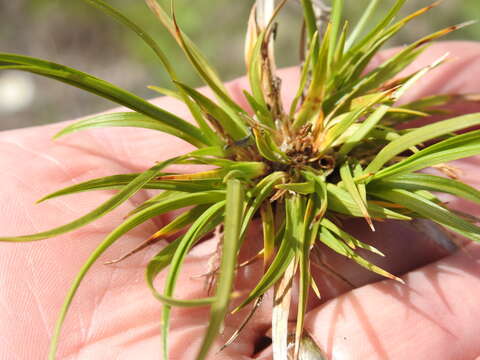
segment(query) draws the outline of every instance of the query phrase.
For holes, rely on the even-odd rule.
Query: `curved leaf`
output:
[[[378,172],[381,168],[384,165],[394,157],[413,146],[417,145],[423,142],[437,138],[442,135],[443,135],[480,124],[480,114],[473,114],[465,115],[427,125],[412,131],[402,136],[391,142],[381,150],[365,170],[365,174],[370,172],[374,173]]]
[[[385,187],[393,189],[401,189],[413,191],[424,190],[448,193],[480,204],[480,191],[460,181],[455,180],[438,176],[418,173],[395,176],[391,178],[378,181],[373,181],[368,185],[370,190]]]
[[[375,180],[411,172],[439,164],[480,154],[480,130],[464,134],[458,135],[430,146],[418,152],[404,160],[381,170],[371,178]]]
[[[35,234],[13,237],[1,237],[0,241],[15,242],[24,242],[41,240],[69,232],[85,225],[97,219],[116,208],[127,200],[143,187],[147,183],[154,178],[168,165],[178,160],[178,158],[173,158],[156,165],[143,173],[137,176],[117,194],[89,213],[71,222],[56,228]]]
[[[116,175],[93,179],[58,190],[38,200],[37,203],[58,197],[81,192],[98,190],[119,189],[127,185],[141,174],[135,173],[133,174],[128,174]],[[147,189],[170,190],[184,192],[190,192],[214,190],[221,190],[224,186],[220,181],[207,179],[197,179],[194,181],[152,180],[146,183],[142,187],[142,189]],[[155,176],[160,176],[164,173],[159,173]]]
[[[458,230],[466,232],[470,232],[476,234],[480,234],[480,227],[479,227],[464,220],[447,209],[417,194],[401,189],[384,189],[371,191],[372,195],[388,201],[391,201],[402,205],[415,212],[421,216],[431,220]]]
[[[90,75],[62,65],[39,59],[20,55],[4,53],[0,53],[0,70],[3,65],[20,70],[42,75],[68,84],[98,95],[157,120],[186,134],[190,137],[196,139],[195,146],[199,146],[208,142],[201,130],[188,122],[160,108],[137,96],[106,81],[102,80]]]
[[[188,206],[222,201],[224,194],[223,192],[214,192],[180,195],[177,197],[161,203],[153,205],[131,216],[122,224],[112,231],[98,247],[94,250],[77,275],[67,295],[59,315],[52,338],[49,356],[51,360],[55,359],[56,352],[58,341],[62,326],[73,299],[84,277],[91,267],[97,260],[116,240],[129,231],[148,220],[163,213]],[[191,301],[185,302],[181,300],[177,300],[166,297],[168,300],[180,305],[191,306]]]
[[[213,229],[217,225],[221,222],[226,201],[222,200],[213,205],[202,214],[182,238],[174,252],[170,264],[170,269],[165,282],[163,297],[167,298],[172,296],[175,289],[181,267],[188,252],[197,240],[202,236]],[[162,312],[162,330],[163,356],[165,360],[168,360],[168,338],[171,308],[169,305],[164,305]]]
[[[54,136],[55,139],[68,134],[92,128],[109,127],[133,127],[150,129],[159,131],[173,135],[190,143],[194,143],[198,141],[189,135],[170,126],[164,124],[150,117],[140,113],[134,112],[122,112],[116,113],[103,114],[78,121],[70,125],[63,129]]]

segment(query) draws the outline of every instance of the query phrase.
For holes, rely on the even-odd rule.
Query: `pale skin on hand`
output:
[[[386,267],[404,273],[405,286],[389,280],[364,286],[352,291],[343,283],[324,274],[318,280],[324,299],[335,298],[325,304],[314,301],[307,316],[306,329],[331,359],[475,359],[480,353],[480,299],[480,245],[472,244],[462,251],[430,263],[445,254],[428,247],[428,243],[418,239],[418,247],[406,246],[404,239],[388,238],[377,230],[372,241],[381,246],[382,241],[388,244]],[[188,146],[180,140],[157,132],[137,129],[97,129],[75,134],[53,142],[50,138],[66,124],[53,125],[10,131],[0,133],[0,155],[2,189],[0,193],[1,235],[16,235],[32,233],[62,224],[87,212],[112,195],[109,191],[91,192],[53,200],[34,206],[35,201],[49,192],[91,178],[143,170],[156,161],[186,152]],[[151,295],[144,280],[144,268],[149,258],[166,243],[160,242],[116,265],[104,266],[102,262],[119,257],[152,234],[161,222],[161,218],[145,224],[122,238],[93,268],[81,286],[66,320],[61,339],[58,359],[157,359],[161,356],[159,331],[160,305]],[[147,197],[141,193],[110,214],[83,229],[45,241],[25,244],[0,244],[0,359],[42,359],[46,357],[51,333],[65,294],[83,261],[114,225],[119,223],[125,213]],[[454,60],[433,71],[405,96],[403,101],[437,93],[480,93],[480,43],[445,43],[432,46],[415,64],[416,69],[431,62],[448,51]],[[171,359],[193,359],[208,321],[207,308],[174,310],[171,326]],[[235,343],[219,354],[211,353],[211,359],[252,359],[256,342],[268,331],[271,308],[268,296],[256,315]],[[193,276],[205,273],[216,245],[215,238],[205,242],[188,257],[176,296],[185,298],[205,296],[204,279]],[[462,172],[462,180],[479,188],[480,157],[454,162]],[[357,287],[378,279],[345,262],[335,262],[339,271]],[[246,290],[258,276],[262,266],[260,261],[240,271],[236,289]],[[217,339],[217,346],[221,346],[245,316],[245,312],[227,319],[224,337]],[[283,71],[286,102],[293,90],[297,71],[292,69]],[[159,105],[184,117],[188,112],[175,101],[166,98],[156,101]],[[450,205],[474,215],[480,216],[480,208],[458,200],[451,200]],[[228,85],[238,100],[246,80],[238,80]],[[464,104],[455,106],[461,112],[479,111],[479,105]],[[255,244],[260,232],[254,229],[250,233],[250,243]],[[269,359],[267,348],[258,358]]]

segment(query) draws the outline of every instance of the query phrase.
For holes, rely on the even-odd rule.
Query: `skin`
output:
[[[390,280],[383,280],[325,251],[328,262],[353,284],[356,289],[323,271],[316,271],[316,278],[323,296],[322,300],[312,300],[306,320],[306,329],[330,359],[474,359],[480,355],[480,302],[480,245],[472,244],[453,254],[449,254],[432,240],[411,232],[404,224],[380,224],[376,234],[365,232],[366,225],[358,221],[351,224],[352,231],[387,252],[387,259],[375,263],[404,276],[405,286]],[[143,170],[155,162],[187,151],[189,146],[179,140],[153,131],[137,129],[97,129],[83,132],[52,142],[51,137],[67,124],[62,124],[0,132],[0,166],[2,170],[0,200],[0,232],[2,236],[28,234],[58,226],[82,215],[110,197],[111,191],[92,192],[55,199],[35,206],[34,201],[50,192],[91,178]],[[65,322],[58,353],[60,359],[158,359],[160,350],[159,320],[162,307],[151,295],[144,281],[144,268],[150,258],[166,244],[162,241],[116,265],[105,266],[103,262],[120,256],[140,243],[168,219],[160,217],[144,224],[119,240],[93,268],[80,288]],[[50,337],[63,299],[77,271],[97,244],[120,222],[125,214],[146,199],[149,194],[140,192],[125,204],[103,218],[77,231],[44,241],[22,244],[0,243],[0,358],[17,359],[43,359],[47,355]],[[480,93],[480,43],[440,43],[431,47],[408,71],[424,66],[449,51],[453,60],[425,77],[402,101],[438,93]],[[208,309],[174,309],[170,337],[171,359],[193,359],[208,321]],[[214,262],[217,241],[215,237],[202,243],[188,256],[176,293],[177,298],[206,297],[205,279],[197,276],[208,272]],[[271,357],[269,349],[254,355],[255,344],[268,332],[271,312],[270,293],[254,318],[234,344],[219,354],[211,352],[211,359],[267,359]],[[480,156],[454,163],[462,172],[462,180],[474,186],[479,186]],[[258,262],[239,271],[236,289],[244,293],[260,275],[262,265]],[[246,315],[245,311],[227,318],[224,334],[215,345],[221,346]],[[155,102],[187,119],[187,111],[176,101],[164,98]],[[249,250],[241,255],[246,260],[258,250],[260,234],[256,227],[249,234]],[[448,199],[452,207],[480,216],[480,208],[455,199]],[[231,92],[241,102],[241,89],[247,86],[244,78],[228,84]],[[460,113],[480,111],[480,107],[469,104],[457,104],[454,109]],[[294,83],[297,76],[296,69],[283,70],[284,84]],[[392,49],[375,58],[372,67],[391,55]],[[295,86],[284,86],[286,103],[291,94]],[[161,274],[157,285],[160,290],[165,274]]]

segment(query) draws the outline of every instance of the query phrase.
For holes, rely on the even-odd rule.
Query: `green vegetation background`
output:
[[[0,52],[15,52],[43,58],[62,63],[96,75],[146,97],[157,96],[145,87],[152,84],[170,88],[168,80],[152,53],[133,35],[120,25],[80,0],[0,0]],[[253,0],[176,0],[176,9],[180,25],[198,44],[226,80],[239,76],[244,73],[243,54],[243,40],[248,16]],[[31,104],[26,108],[13,113],[0,112],[0,130],[48,123],[82,116],[107,109],[113,105],[109,102],[50,80],[32,77],[35,95]],[[480,0],[446,0],[436,9],[412,23],[390,46],[400,45],[443,27],[464,21],[480,19]],[[110,0],[109,3],[121,10],[150,31],[164,47],[186,82],[198,87],[201,83],[173,42],[151,14],[142,0]],[[300,9],[297,0],[291,0],[283,13],[277,39],[277,56],[281,67],[297,64]],[[449,36],[447,39],[480,40],[480,25],[476,24]],[[367,4],[369,0],[346,0],[347,15],[349,19],[356,19]],[[404,14],[424,6],[430,4],[432,0],[410,0],[405,7]],[[384,10],[394,1],[385,0]],[[170,0],[161,0],[166,7]]]

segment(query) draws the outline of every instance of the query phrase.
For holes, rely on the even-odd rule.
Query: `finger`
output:
[[[480,295],[480,245],[470,245],[467,252],[462,251],[404,276],[405,286],[388,280],[354,290],[309,313],[306,320],[306,329],[329,358],[338,359],[425,359],[429,358],[448,359],[473,359],[480,354],[480,345],[478,341],[480,308],[477,300]]]

